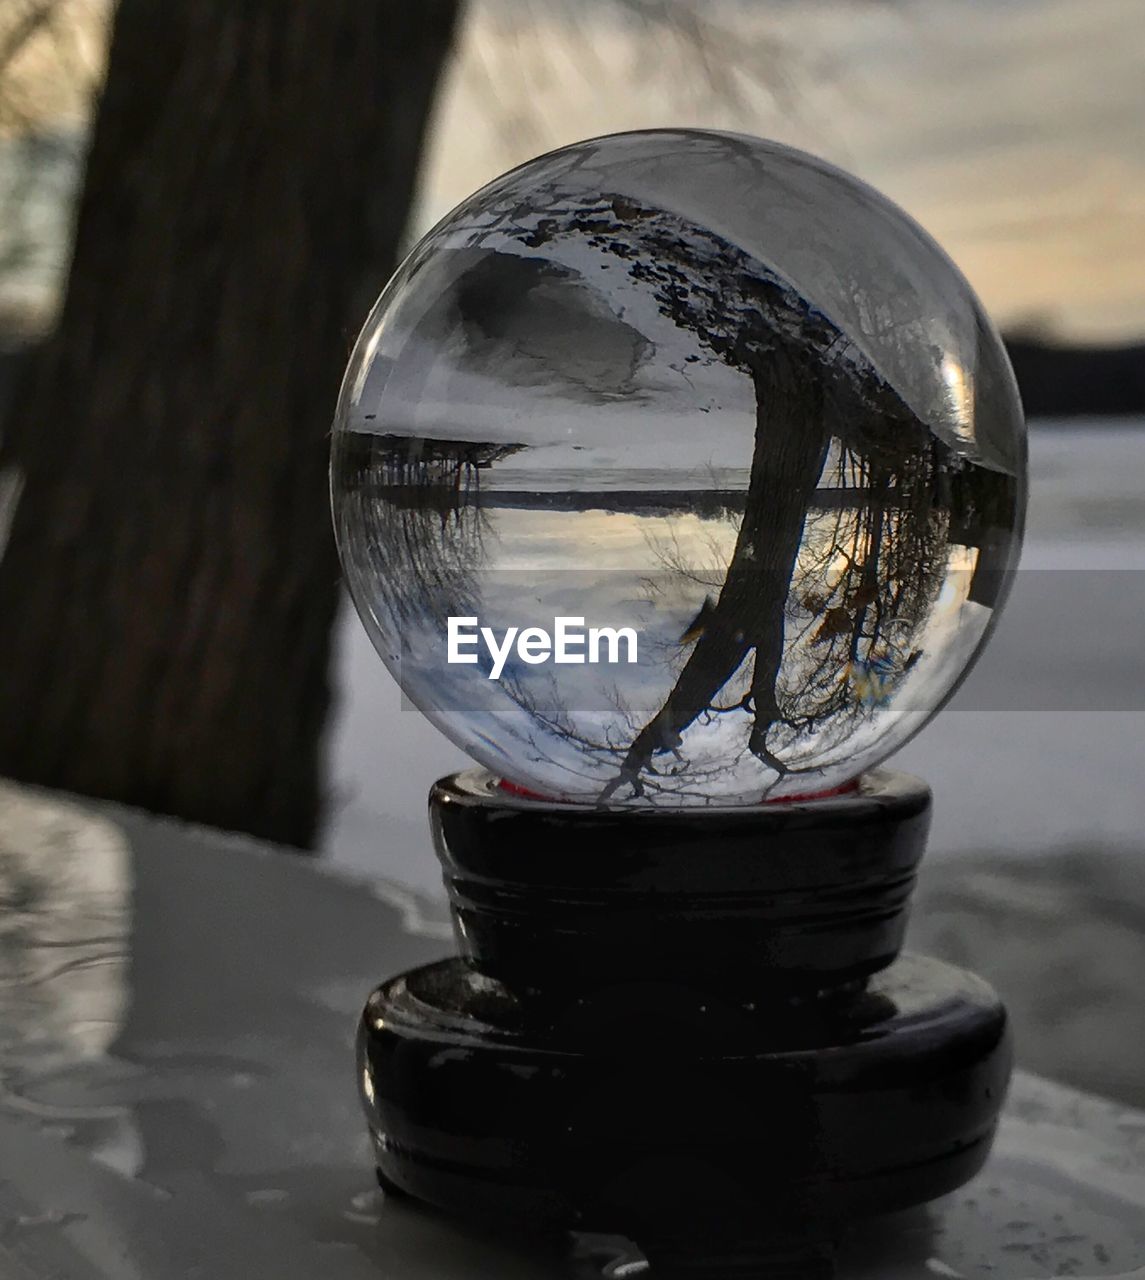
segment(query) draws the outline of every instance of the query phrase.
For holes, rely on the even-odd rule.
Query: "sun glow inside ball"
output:
[[[411,701],[472,757],[524,791],[573,802],[645,805],[740,804],[833,791],[885,758],[930,720],[974,661],[1003,602],[1020,544],[1025,502],[1025,431],[1015,383],[1001,343],[966,281],[934,242],[899,208],[839,169],[777,144],[726,134],[672,130],[619,135],[578,144],[530,162],[480,190],[422,239],[380,297],[350,359],[334,427],[331,478],[337,538],[349,587],[373,642]]]

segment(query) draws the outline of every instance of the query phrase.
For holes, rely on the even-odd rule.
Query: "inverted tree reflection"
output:
[[[504,688],[537,727],[528,742],[540,761],[552,739],[573,745],[599,769],[601,801],[705,794],[710,778],[688,758],[687,736],[723,716],[742,726],[740,752],[709,768],[735,768],[746,753],[760,763],[760,795],[781,778],[847,756],[847,744],[893,700],[924,655],[923,635],[952,564],[987,568],[1003,560],[1018,494],[1016,478],[988,468],[931,432],[851,339],[785,279],[707,227],[616,193],[588,203],[557,180],[525,209],[513,204],[473,206],[464,273],[455,286],[456,327],[483,359],[517,341],[481,301],[488,281],[543,281],[558,301],[562,285],[584,292],[590,262],[622,264],[630,286],[641,290],[675,331],[689,336],[687,362],[728,367],[749,381],[755,420],[745,487],[733,495],[696,494],[688,516],[732,525],[731,552],[715,567],[684,560],[669,537],[651,549],[664,578],[710,585],[700,623],[663,661],[671,669],[668,690],[650,715],[618,680],[607,694],[614,716],[604,728],[590,727],[559,678],[523,680],[509,672]],[[498,496],[479,481],[522,450],[521,445],[366,435],[360,439],[362,496],[372,512],[370,556],[398,555],[406,571],[390,579],[388,607],[399,625],[416,614],[443,629],[449,613],[480,613],[479,576]],[[636,362],[653,341],[616,316],[626,355],[625,393]],[[517,508],[577,510],[577,495],[513,493]],[[605,509],[634,518],[648,514],[648,500],[613,492]],[[986,572],[969,585],[969,595],[992,604]],[[576,267],[552,261],[563,242],[575,245]],[[601,510],[600,496],[584,499],[584,510]],[[595,343],[603,331],[599,309],[593,316]],[[596,369],[593,395],[608,395]]]

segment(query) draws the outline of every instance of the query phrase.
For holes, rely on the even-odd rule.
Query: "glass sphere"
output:
[[[714,132],[666,129],[587,140],[520,166],[465,201],[418,244],[382,294],[353,350],[332,436],[332,491],[337,538],[351,593],[377,648],[410,700],[459,746],[501,777],[548,798],[600,804],[732,804],[832,792],[904,744],[951,694],[979,651],[1004,598],[1019,548],[1025,501],[1025,430],[1016,386],[1002,344],[966,281],[937,245],[897,206],[835,167],[776,143]]]

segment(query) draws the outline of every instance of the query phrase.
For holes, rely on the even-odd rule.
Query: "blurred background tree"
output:
[[[338,600],[338,578],[324,484],[328,423],[349,344],[399,251],[436,84],[455,29],[456,0],[291,0],[119,0],[78,210],[70,272],[58,320],[12,387],[0,459],[13,509],[0,583],[0,773],[304,846],[312,844],[320,812],[319,747],[328,701],[329,640]],[[68,58],[73,5],[17,2],[0,33],[0,73],[40,34],[57,34],[54,56]],[[1,108],[12,121],[34,109],[23,80],[8,80]]]

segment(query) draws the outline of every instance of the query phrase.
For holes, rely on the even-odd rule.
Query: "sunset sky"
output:
[[[758,132],[816,152],[856,173],[901,203],[945,245],[1003,326],[1035,326],[1071,339],[1145,338],[1145,5],[1139,0],[922,0],[742,4],[714,1],[690,6],[707,24],[699,29],[711,69],[706,73],[692,31],[618,19],[622,4],[575,0],[484,0],[474,4],[444,93],[427,170],[421,228],[498,172],[550,147],[602,132],[670,124],[696,124]]]

